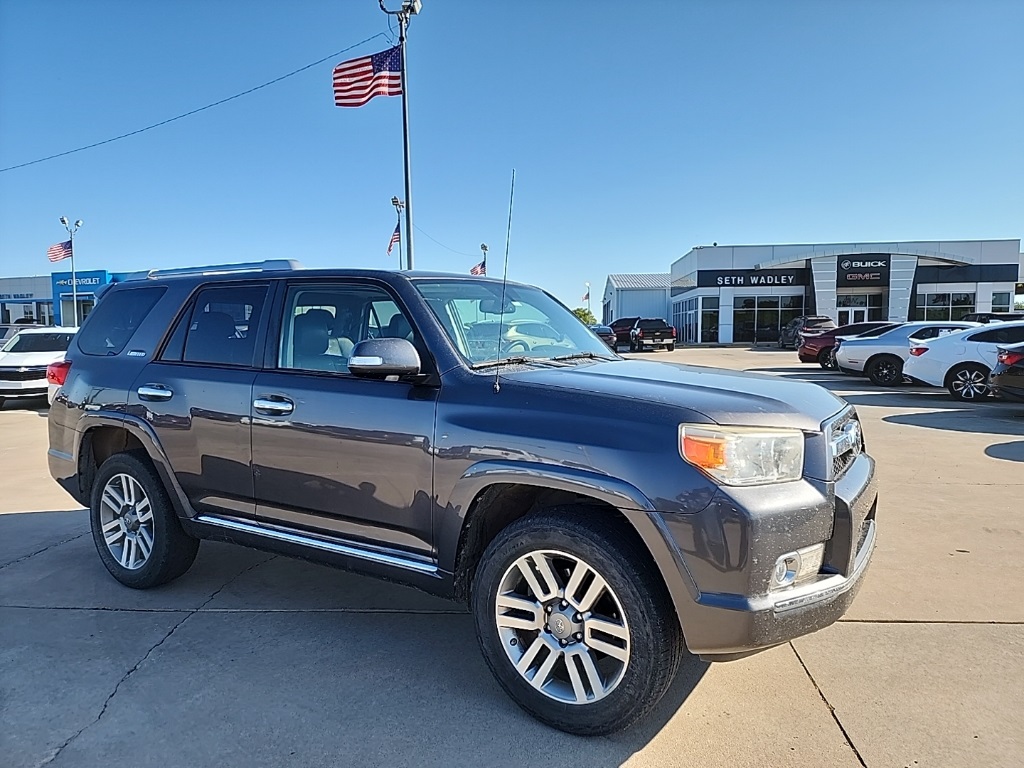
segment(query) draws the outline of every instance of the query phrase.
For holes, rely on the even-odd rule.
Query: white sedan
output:
[[[974,400],[986,397],[989,393],[988,377],[995,365],[999,347],[1024,342],[1024,321],[993,323],[980,329],[970,328],[927,341],[912,344],[909,351],[910,356],[904,367],[904,372],[907,376],[933,386],[946,388],[956,400]]]
[[[875,385],[894,386],[902,383],[904,362],[908,359],[910,346],[914,342],[934,338],[950,332],[981,325],[977,323],[958,321],[924,321],[905,323],[875,337],[837,337],[834,349],[835,359],[840,370],[846,373],[867,375]]]
[[[58,327],[34,327],[21,330],[0,347],[0,407],[9,398],[33,398],[48,396],[47,367],[50,363],[62,361],[77,329]]]

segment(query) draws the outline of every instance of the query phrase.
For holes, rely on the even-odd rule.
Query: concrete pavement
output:
[[[1024,608],[1018,564],[1024,556],[1024,408],[1000,403],[960,406],[939,393],[912,388],[894,392],[797,364],[793,352],[683,349],[647,357],[770,372],[818,381],[855,401],[881,472],[880,542],[864,587],[847,618],[835,627],[742,661],[718,665],[689,664],[651,721],[611,738],[581,739],[550,730],[523,714],[494,683],[478,652],[465,608],[400,587],[284,558],[205,541],[193,570],[171,585],[145,592],[125,589],[108,577],[94,551],[85,513],[49,479],[45,464],[45,418],[8,404],[0,414],[0,763],[11,766],[104,766],[114,762],[142,766],[517,765],[554,762],[608,766],[1016,766],[1024,743]]]

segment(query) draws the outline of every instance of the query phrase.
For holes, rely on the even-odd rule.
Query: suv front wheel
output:
[[[196,557],[199,541],[189,536],[183,531],[164,488],[149,462],[135,454],[113,455],[103,463],[96,476],[91,498],[90,519],[93,539],[102,562],[115,579],[129,587],[141,589],[157,586],[173,580],[187,571]]]
[[[474,579],[472,601],[477,635],[485,660],[503,689],[528,713],[557,729],[581,735],[599,735],[621,730],[646,715],[664,695],[678,668],[683,650],[680,627],[663,583],[651,576],[651,566],[628,530],[623,530],[602,511],[588,512],[562,507],[520,519],[503,530],[489,545]]]

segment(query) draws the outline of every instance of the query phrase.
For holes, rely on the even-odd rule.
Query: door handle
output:
[[[162,384],[148,384],[140,386],[137,390],[137,394],[141,400],[152,401],[165,401],[170,399],[173,395],[173,391]]]
[[[294,404],[292,401],[282,398],[275,399],[263,398],[258,398],[253,401],[253,407],[257,412],[268,415],[287,415],[293,412]]]

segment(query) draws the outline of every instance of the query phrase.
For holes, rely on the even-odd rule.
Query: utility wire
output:
[[[418,225],[414,224],[413,228],[441,247],[453,253],[464,256],[468,256],[472,258],[478,258],[480,254],[474,254],[458,251],[440,242],[421,229]]]
[[[10,171],[72,154],[121,140],[176,121],[237,99],[262,89],[291,77],[360,46],[378,37],[384,37],[385,33],[381,32],[367,38],[336,52],[281,76],[239,93],[165,120],[112,138],[66,151],[8,167],[0,168],[0,173]]]

